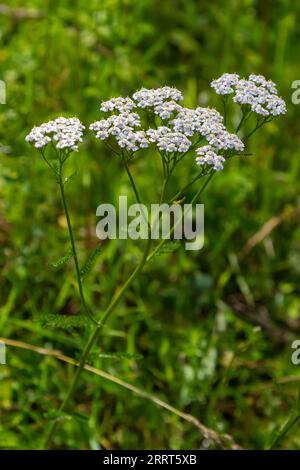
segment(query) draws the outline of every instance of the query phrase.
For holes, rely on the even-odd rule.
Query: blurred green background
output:
[[[205,203],[205,247],[199,252],[186,252],[183,248],[155,259],[134,285],[105,328],[100,351],[112,354],[110,358],[94,357],[93,364],[159,397],[219,432],[229,432],[241,446],[251,449],[268,448],[275,431],[284,423],[295,406],[300,372],[290,361],[292,340],[300,336],[300,244],[299,209],[300,169],[299,106],[291,104],[292,82],[300,78],[300,4],[286,0],[229,0],[225,1],[159,0],[60,0],[12,1],[0,4],[0,78],[6,83],[7,103],[1,106],[0,145],[0,336],[62,351],[69,356],[78,357],[90,327],[73,328],[59,327],[57,315],[74,315],[80,310],[71,262],[56,272],[50,264],[64,254],[68,246],[68,237],[57,186],[40,156],[23,139],[32,126],[60,115],[77,116],[87,125],[99,118],[99,102],[113,96],[128,95],[141,87],[176,86],[184,92],[186,106],[209,105],[219,107],[220,102],[209,86],[210,81],[225,72],[236,72],[243,76],[253,73],[263,74],[277,83],[279,92],[287,102],[288,113],[263,128],[250,143],[251,156],[233,159],[213,181],[200,202]],[[86,449],[196,449],[202,446],[202,434],[191,424],[120,387],[85,372],[76,396],[75,411],[79,416],[62,421],[55,437],[54,447]],[[37,448],[51,409],[57,409],[72,375],[72,368],[50,357],[11,347],[7,347],[7,366],[0,366],[0,448]],[[102,202],[114,202],[119,194],[131,194],[122,165],[89,133],[80,152],[73,156],[69,166],[78,175],[66,188],[82,261],[98,242],[95,233],[97,206]],[[100,311],[107,304],[116,283],[127,277],[139,255],[139,245],[129,241],[112,241],[104,245],[94,271],[84,283],[88,298],[94,301]],[[149,153],[137,160],[132,169],[144,197],[151,201],[157,185],[156,165]],[[300,449],[299,427],[295,427],[281,442],[280,448]],[[174,182],[173,191],[195,170],[192,160]],[[112,353],[128,353],[128,358],[114,357]]]

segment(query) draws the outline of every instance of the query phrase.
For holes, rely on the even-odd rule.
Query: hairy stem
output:
[[[83,289],[80,271],[78,257],[74,238],[72,226],[69,212],[68,207],[66,200],[64,188],[64,183],[62,177],[62,171],[60,171],[58,176],[61,195],[62,201],[63,206],[67,222],[73,257],[74,257],[74,263],[75,267],[80,298],[83,307],[86,315],[91,320],[96,324],[97,324],[92,315],[86,303]]]
[[[171,235],[173,234],[176,227],[182,220],[185,214],[185,212],[177,221],[170,230],[167,237],[164,238],[156,247],[147,258],[147,262],[151,261],[153,257],[157,254],[165,243],[169,240]],[[200,188],[194,196],[191,202],[191,204],[193,204],[203,192],[208,184],[212,178],[215,172],[211,172],[205,182]]]
[[[150,229],[148,226],[148,236],[143,255],[138,265],[121,288],[122,289],[116,291],[109,305],[104,313],[100,322],[96,324],[83,350],[78,367],[64,399],[59,409],[60,413],[66,411],[75,391],[88,357],[102,330],[108,319],[123,297],[135,279],[143,269],[146,263],[151,260],[166,241],[166,239],[162,240],[160,244],[153,251],[149,256],[151,245],[151,236]],[[47,449],[50,445],[57,428],[58,421],[53,421],[50,426],[43,448]],[[194,203],[203,192],[210,181],[214,173],[212,172],[204,183],[197,192],[190,203]],[[125,164],[130,181],[134,188],[134,191],[138,201],[141,202],[132,177],[127,165]],[[67,207],[64,195],[63,181],[61,187],[64,207]],[[175,229],[175,224],[170,231],[169,234],[171,236]],[[71,229],[73,243],[74,241],[73,234]],[[71,219],[68,216],[67,221]],[[66,214],[69,212],[66,209]],[[71,240],[72,247],[73,249],[73,244]]]
[[[224,123],[225,127],[227,123],[227,96],[225,95],[222,100],[223,106]]]
[[[132,187],[133,189],[134,194],[138,203],[141,204],[141,199],[140,197],[136,186],[132,175],[129,168],[128,164],[126,160],[126,158],[124,155],[122,156],[124,165],[128,176]]]
[[[65,412],[74,393],[85,364],[88,356],[92,348],[99,337],[100,334],[103,327],[114,310],[121,300],[132,283],[141,271],[146,263],[151,244],[151,239],[149,235],[143,255],[138,265],[127,280],[120,289],[115,293],[100,322],[96,325],[85,346],[82,353],[79,365],[77,369],[71,384],[67,392],[66,396],[59,409],[60,412]],[[44,446],[45,449],[49,447],[57,427],[58,422],[54,421],[51,425]]]
[[[160,200],[160,204],[162,204],[163,203],[165,198],[166,190],[170,175],[168,174],[167,174],[164,179],[163,184]]]
[[[184,195],[185,191],[193,185],[196,181],[200,179],[202,175],[201,176],[201,172],[200,174],[198,174],[185,186],[179,191],[169,200],[169,204],[170,204],[177,200]]]
[[[63,401],[59,409],[60,412],[64,412],[67,408],[71,399],[73,396],[90,351],[99,337],[103,327],[114,310],[123,297],[130,286],[135,279],[142,270],[147,261],[147,259],[151,245],[150,226],[149,228],[148,238],[143,255],[138,265],[123,285],[120,290],[116,292],[101,319],[99,323],[97,323],[83,350],[79,364],[71,384]],[[43,448],[48,448],[51,442],[57,427],[58,422],[54,421],[51,425]],[[135,194],[137,201],[141,204],[140,198],[132,176],[124,157],[124,162],[127,173]],[[68,226],[71,226],[69,215],[67,208],[64,192],[63,182],[61,180],[61,189],[63,202],[67,216]],[[71,228],[70,233],[72,248],[75,247],[73,234]],[[74,259],[77,260],[77,256],[74,255]],[[75,261],[76,267],[79,263]]]
[[[246,117],[247,119],[250,113],[250,110],[248,110],[242,109],[242,116],[240,121],[235,132],[236,133],[238,133],[242,126],[242,125],[246,119]]]

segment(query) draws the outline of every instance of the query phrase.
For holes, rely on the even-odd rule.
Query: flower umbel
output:
[[[223,163],[225,162],[225,158],[223,156],[216,154],[213,147],[209,145],[208,145],[200,147],[196,150],[197,156],[196,161],[199,166],[207,165],[212,166],[214,170],[219,171],[223,169]]]
[[[108,112],[112,111],[116,109],[120,112],[128,112],[130,111],[136,106],[134,102],[129,98],[117,97],[119,98],[113,98],[107,101],[103,102],[102,103],[100,109],[101,111]]]
[[[90,129],[96,132],[96,137],[104,141],[114,138],[118,147],[128,152],[131,158],[136,151],[154,145],[165,160],[176,159],[178,154],[185,154],[191,150],[195,150],[202,140],[205,147],[209,145],[212,150],[218,152],[223,151],[240,152],[244,151],[244,145],[240,138],[235,134],[228,132],[224,123],[223,117],[216,109],[199,107],[192,109],[183,107],[177,102],[183,99],[182,93],[175,88],[166,87],[155,89],[149,89],[143,88],[132,95],[132,98],[113,98],[102,103],[100,109],[106,112],[115,112],[107,118],[97,121],[90,125]],[[236,85],[239,77],[235,74],[226,74],[226,80],[221,77],[221,82],[226,82],[222,86]],[[210,157],[205,162],[214,169],[221,169],[221,165],[217,165]],[[140,115],[139,109],[144,108]],[[143,112],[148,117],[146,121]],[[196,161],[199,165],[199,155]],[[135,107],[135,112],[130,111]],[[118,153],[117,148],[114,153]]]
[[[35,126],[25,138],[26,142],[32,142],[36,148],[43,148],[52,140],[57,149],[68,149],[72,151],[78,151],[78,142],[82,142],[83,131],[85,128],[82,124],[79,119],[75,117],[71,118],[59,117],[57,119],[44,123],[39,126]]]
[[[242,79],[236,74],[230,74],[226,73],[216,80],[212,81],[211,86],[219,95],[225,95],[234,94],[233,101],[242,105],[249,105],[254,113],[263,116],[276,116],[286,113],[286,105],[283,99],[279,97],[275,83],[270,80],[266,80],[265,76],[252,74],[247,79]]]
[[[137,105],[137,106],[142,108],[149,107],[155,107],[160,105],[168,100],[179,101],[183,99],[183,95],[178,89],[166,86],[161,88],[153,89],[149,89],[143,88],[133,94],[133,98]]]
[[[159,150],[169,152],[167,153],[180,152],[187,152],[192,144],[192,143],[183,133],[174,131],[167,127],[162,126],[155,129],[149,129],[146,133],[150,141],[156,144]]]
[[[234,92],[234,86],[236,86],[240,78],[238,74],[236,74],[224,73],[222,76],[215,80],[211,82],[211,87],[215,89],[215,90],[218,94],[225,95],[230,94]]]

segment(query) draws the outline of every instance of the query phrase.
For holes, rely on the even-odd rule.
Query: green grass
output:
[[[210,91],[209,82],[224,72],[261,73],[275,81],[288,106],[287,115],[266,126],[251,142],[251,156],[232,160],[211,184],[202,199],[205,206],[205,247],[199,252],[186,252],[183,248],[155,259],[133,286],[106,326],[99,356],[93,358],[93,365],[194,416],[206,426],[218,432],[231,434],[240,446],[251,449],[264,449],[276,442],[279,448],[300,449],[299,425],[288,427],[297,413],[299,367],[291,365],[291,341],[300,336],[300,255],[299,202],[300,178],[299,106],[291,104],[291,81],[299,79],[299,5],[285,0],[274,2],[236,1],[149,0],[33,1],[24,2],[11,0],[7,11],[0,15],[0,77],[7,85],[7,104],[1,105],[0,148],[0,336],[49,349],[58,350],[78,360],[82,346],[89,334],[89,327],[60,325],[57,315],[75,316],[81,307],[73,291],[76,287],[71,261],[58,270],[51,265],[68,251],[69,242],[58,189],[41,157],[24,142],[24,138],[33,125],[61,114],[76,115],[86,124],[99,117],[99,102],[112,96],[126,95],[143,86],[175,85],[185,93],[187,106],[217,104],[216,96]],[[63,416],[52,447],[87,449],[195,449],[201,446],[203,435],[192,423],[117,384],[86,371],[78,391],[73,416]],[[7,366],[0,366],[0,448],[38,448],[46,425],[61,402],[75,368],[51,356],[7,346]],[[109,154],[103,145],[88,136],[83,148],[71,161],[69,170],[78,174],[67,188],[81,264],[98,242],[95,233],[97,206],[102,202],[115,202],[119,193],[130,194],[130,188],[120,162]],[[126,279],[139,253],[139,246],[130,241],[108,242],[100,253],[94,270],[85,281],[87,298],[95,300],[99,310],[104,310],[116,283]],[[148,154],[131,168],[149,201],[156,191],[156,162]],[[268,222],[282,216],[272,231],[245,253],[244,246]],[[188,164],[173,185],[183,185],[193,168]],[[290,430],[280,439],[274,438],[280,428]]]

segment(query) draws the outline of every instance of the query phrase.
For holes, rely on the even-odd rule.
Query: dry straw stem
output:
[[[241,260],[245,256],[257,245],[262,242],[265,238],[269,236],[272,231],[277,228],[280,224],[289,219],[299,214],[300,210],[300,207],[289,207],[281,213],[273,217],[266,222],[247,242],[243,248],[240,254]]]
[[[92,373],[129,390],[136,395],[150,401],[158,406],[167,410],[195,426],[201,433],[204,438],[213,444],[223,449],[242,450],[242,449],[229,434],[220,434],[204,425],[196,418],[192,415],[183,412],[179,410],[151,394],[146,392],[127,382],[102,370],[96,368],[89,365],[85,364],[84,369]],[[72,358],[63,354],[57,350],[48,349],[32,345],[24,342],[0,337],[0,341],[9,346],[28,350],[42,355],[51,356],[63,362],[78,366],[79,362]]]
[[[17,8],[8,7],[10,6],[4,4],[0,4],[0,15],[8,16],[9,17],[15,20],[34,19],[38,19],[42,17],[43,16],[41,12],[35,9],[31,8],[25,8],[21,7]]]

